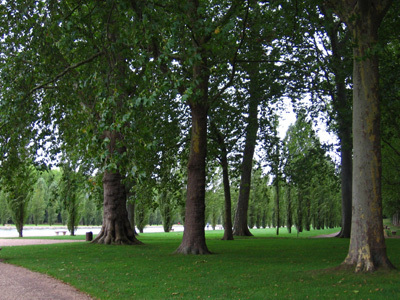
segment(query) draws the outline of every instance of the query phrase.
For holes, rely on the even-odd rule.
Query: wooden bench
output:
[[[66,234],[67,231],[61,230],[59,231],[55,231],[56,235],[59,235],[59,233],[63,233],[63,235],[67,235]]]

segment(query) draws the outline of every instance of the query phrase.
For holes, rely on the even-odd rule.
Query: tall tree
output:
[[[229,173],[228,152],[225,139],[223,135],[213,120],[212,119],[210,124],[212,136],[214,137],[218,146],[219,151],[217,158],[222,168],[222,173],[223,181],[222,181],[224,192],[224,219],[223,223],[224,227],[224,235],[222,240],[233,240],[232,217],[232,208],[231,189],[230,182]],[[227,123],[233,124],[233,122],[229,122]]]
[[[52,146],[47,153],[58,153],[62,151],[89,168],[102,168],[103,173],[105,221],[102,232],[94,242],[121,243],[133,244],[138,243],[131,231],[125,214],[126,194],[123,181],[130,172],[134,160],[129,155],[139,140],[131,138],[132,132],[136,130],[135,123],[137,109],[145,102],[151,102],[146,91],[151,90],[147,81],[145,90],[138,87],[150,77],[145,66],[151,59],[143,53],[151,53],[147,34],[151,31],[149,26],[146,32],[142,25],[149,23],[143,18],[142,3],[138,7],[136,2],[101,2],[95,1],[79,2],[33,2],[18,1],[2,6],[5,15],[10,17],[3,21],[5,42],[1,44],[5,54],[9,59],[2,66],[2,77],[10,79],[4,91],[17,101],[8,101],[9,107],[18,112],[24,102],[30,114],[23,121],[31,123],[24,128],[34,127],[32,137],[39,141],[35,146],[39,148],[49,141]],[[26,74],[25,78],[17,74]],[[30,22],[22,22],[25,18]]]
[[[258,113],[259,105],[263,97],[261,87],[261,72],[259,63],[247,63],[242,67],[247,74],[249,82],[248,86],[247,111],[248,116],[247,121],[246,133],[241,168],[241,176],[239,193],[239,197],[235,213],[233,232],[234,235],[243,236],[252,236],[248,226],[248,211],[251,186],[251,178],[253,166],[253,159],[257,141],[257,135],[259,127]],[[259,19],[260,17],[260,8],[256,1],[251,1],[251,10],[254,14],[250,14],[249,25],[250,29],[248,33],[247,42],[248,50],[248,56],[255,60],[259,59],[264,52],[262,43],[256,41],[261,39],[261,31]]]
[[[332,12],[321,4],[320,9],[323,15],[323,26],[329,39],[329,43],[324,43],[326,50],[330,50],[332,54],[328,57],[326,62],[323,67],[332,70],[325,72],[325,77],[328,85],[334,85],[327,90],[332,100],[333,116],[337,124],[337,131],[340,142],[341,172],[342,212],[342,223],[341,230],[337,237],[349,238],[351,230],[352,198],[352,136],[351,131],[352,115],[352,111],[350,93],[346,87],[347,83],[351,76],[351,56],[349,38],[349,31],[343,25],[341,21],[336,18]],[[334,83],[330,82],[329,75],[331,72],[334,76]]]
[[[185,44],[190,48],[190,57],[185,57],[187,61],[185,66],[190,72],[191,85],[184,87],[183,99],[187,102],[191,113],[191,137],[188,164],[188,175],[185,220],[185,227],[182,241],[176,252],[184,254],[206,254],[210,253],[206,245],[204,228],[205,224],[205,197],[206,175],[207,131],[207,119],[210,103],[215,95],[209,96],[211,58],[217,54],[220,58],[219,47],[220,37],[225,38],[223,34],[230,35],[230,22],[234,24],[237,10],[243,5],[242,1],[233,1],[231,5],[225,5],[223,15],[220,8],[216,11],[212,3],[194,0],[189,0],[184,4],[185,16],[183,22],[184,26],[189,29]],[[212,19],[208,15],[213,10]],[[180,51],[186,53],[186,48]]]
[[[355,272],[366,272],[373,271],[379,268],[394,268],[387,256],[383,231],[381,182],[380,106],[378,57],[376,52],[378,41],[378,29],[392,1],[388,0],[377,1],[373,0],[342,0],[340,1],[328,1],[334,10],[347,25],[352,34],[353,46],[353,143],[354,150],[353,169],[353,204],[352,227],[349,251],[343,265],[355,267]]]

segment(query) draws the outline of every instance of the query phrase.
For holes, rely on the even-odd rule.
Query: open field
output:
[[[347,253],[349,240],[336,238],[310,239],[309,236],[333,233],[339,229],[306,232],[297,237],[296,233],[286,234],[285,228],[279,237],[274,236],[274,230],[253,230],[254,238],[238,238],[234,241],[221,241],[222,231],[207,231],[207,245],[214,254],[205,256],[185,256],[172,254],[180,243],[182,236],[181,232],[143,234],[138,238],[146,244],[142,246],[107,246],[84,243],[59,244],[16,247],[5,247],[1,252],[1,258],[7,262],[45,273],[62,280],[99,299],[298,299],[394,299],[400,295],[400,275],[398,271],[385,272],[381,271],[371,274],[355,274],[350,271],[337,271],[333,269],[343,261]],[[400,239],[387,239],[388,254],[392,262],[398,267],[400,266]]]

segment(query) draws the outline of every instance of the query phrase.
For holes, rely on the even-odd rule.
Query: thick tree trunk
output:
[[[380,22],[384,15],[382,10],[389,2],[381,3],[374,5],[369,1],[359,1],[354,9],[360,15],[350,24],[353,34],[353,40],[356,44],[354,48],[353,93],[353,145],[354,149],[353,170],[353,205],[352,226],[349,253],[342,265],[354,266],[356,272],[366,272],[373,271],[379,268],[394,268],[387,256],[383,231],[381,185],[381,155],[379,82],[378,57],[373,53],[378,39],[378,30]]]
[[[131,245],[143,244],[136,239],[134,232],[129,221],[126,206],[126,192],[124,184],[122,182],[122,177],[119,172],[114,172],[106,171],[103,177],[104,199],[103,206],[104,214],[102,227],[100,232],[97,237],[93,241],[93,243],[106,244]]]
[[[190,151],[188,165],[188,174],[187,193],[185,217],[184,232],[182,241],[175,253],[188,254],[210,254],[205,242],[205,188],[206,182],[205,169],[207,145],[207,119],[208,107],[202,103],[193,103],[189,106],[191,107],[192,123]]]

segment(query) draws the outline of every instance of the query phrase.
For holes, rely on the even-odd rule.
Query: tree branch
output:
[[[400,157],[400,151],[399,151],[391,144],[386,140],[382,138],[382,141],[386,144]]]
[[[31,94],[40,89],[45,88],[49,88],[49,84],[54,83],[69,72],[70,71],[75,69],[83,65],[92,61],[98,57],[104,54],[104,51],[101,51],[94,54],[85,60],[79,62],[69,66],[62,71],[53,78],[31,89],[29,92]]]
[[[243,21],[242,33],[241,36],[242,36],[239,44],[234,55],[232,62],[232,71],[229,80],[225,86],[213,97],[213,101],[214,100],[220,97],[225,91],[228,87],[230,87],[233,81],[236,72],[236,68],[237,58],[240,50],[243,44],[245,38],[245,34],[249,12],[250,6],[249,2],[247,0],[247,7],[245,17]],[[234,6],[232,5],[231,9]]]

